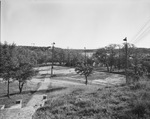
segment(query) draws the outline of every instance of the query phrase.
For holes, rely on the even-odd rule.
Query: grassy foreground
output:
[[[84,88],[83,86],[75,88],[75,89],[71,91],[71,93],[58,96],[47,101],[45,106],[38,109],[37,110],[33,116],[33,119],[150,119],[150,81],[142,81],[133,85],[127,86],[125,85],[119,86],[103,87],[95,88],[88,86]]]

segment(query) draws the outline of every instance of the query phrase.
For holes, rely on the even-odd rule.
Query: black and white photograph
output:
[[[0,119],[150,119],[150,0],[0,0]]]

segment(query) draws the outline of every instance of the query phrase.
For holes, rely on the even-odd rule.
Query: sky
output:
[[[85,47],[88,49],[94,49],[103,47],[110,44],[122,44],[125,37],[127,37],[127,41],[133,43],[138,47],[143,47],[150,48],[150,0],[2,0],[1,10],[1,42],[7,41],[9,43],[16,43],[16,45],[42,46],[51,46],[54,41],[56,47],[77,49],[81,49]]]

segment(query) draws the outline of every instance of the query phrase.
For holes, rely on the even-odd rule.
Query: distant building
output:
[[[94,56],[93,55],[96,51],[97,50],[85,49],[87,50],[83,50],[82,53],[84,56],[86,51],[86,56],[90,58],[90,57]]]

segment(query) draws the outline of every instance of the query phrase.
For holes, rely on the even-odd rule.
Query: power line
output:
[[[138,38],[133,42],[136,43],[137,43],[145,37],[147,36],[150,31],[150,25]]]
[[[148,20],[140,29],[131,41],[136,40],[140,33],[141,34],[145,28],[149,23],[150,21],[150,17]]]
[[[138,41],[143,38],[145,36],[142,35],[146,33],[145,32],[149,31],[150,26],[147,25],[149,25],[150,21],[150,17],[147,22],[143,25],[134,37],[130,42],[136,43],[134,42]],[[146,29],[147,26],[149,27],[147,28]],[[142,38],[141,38],[141,37],[142,37]]]

